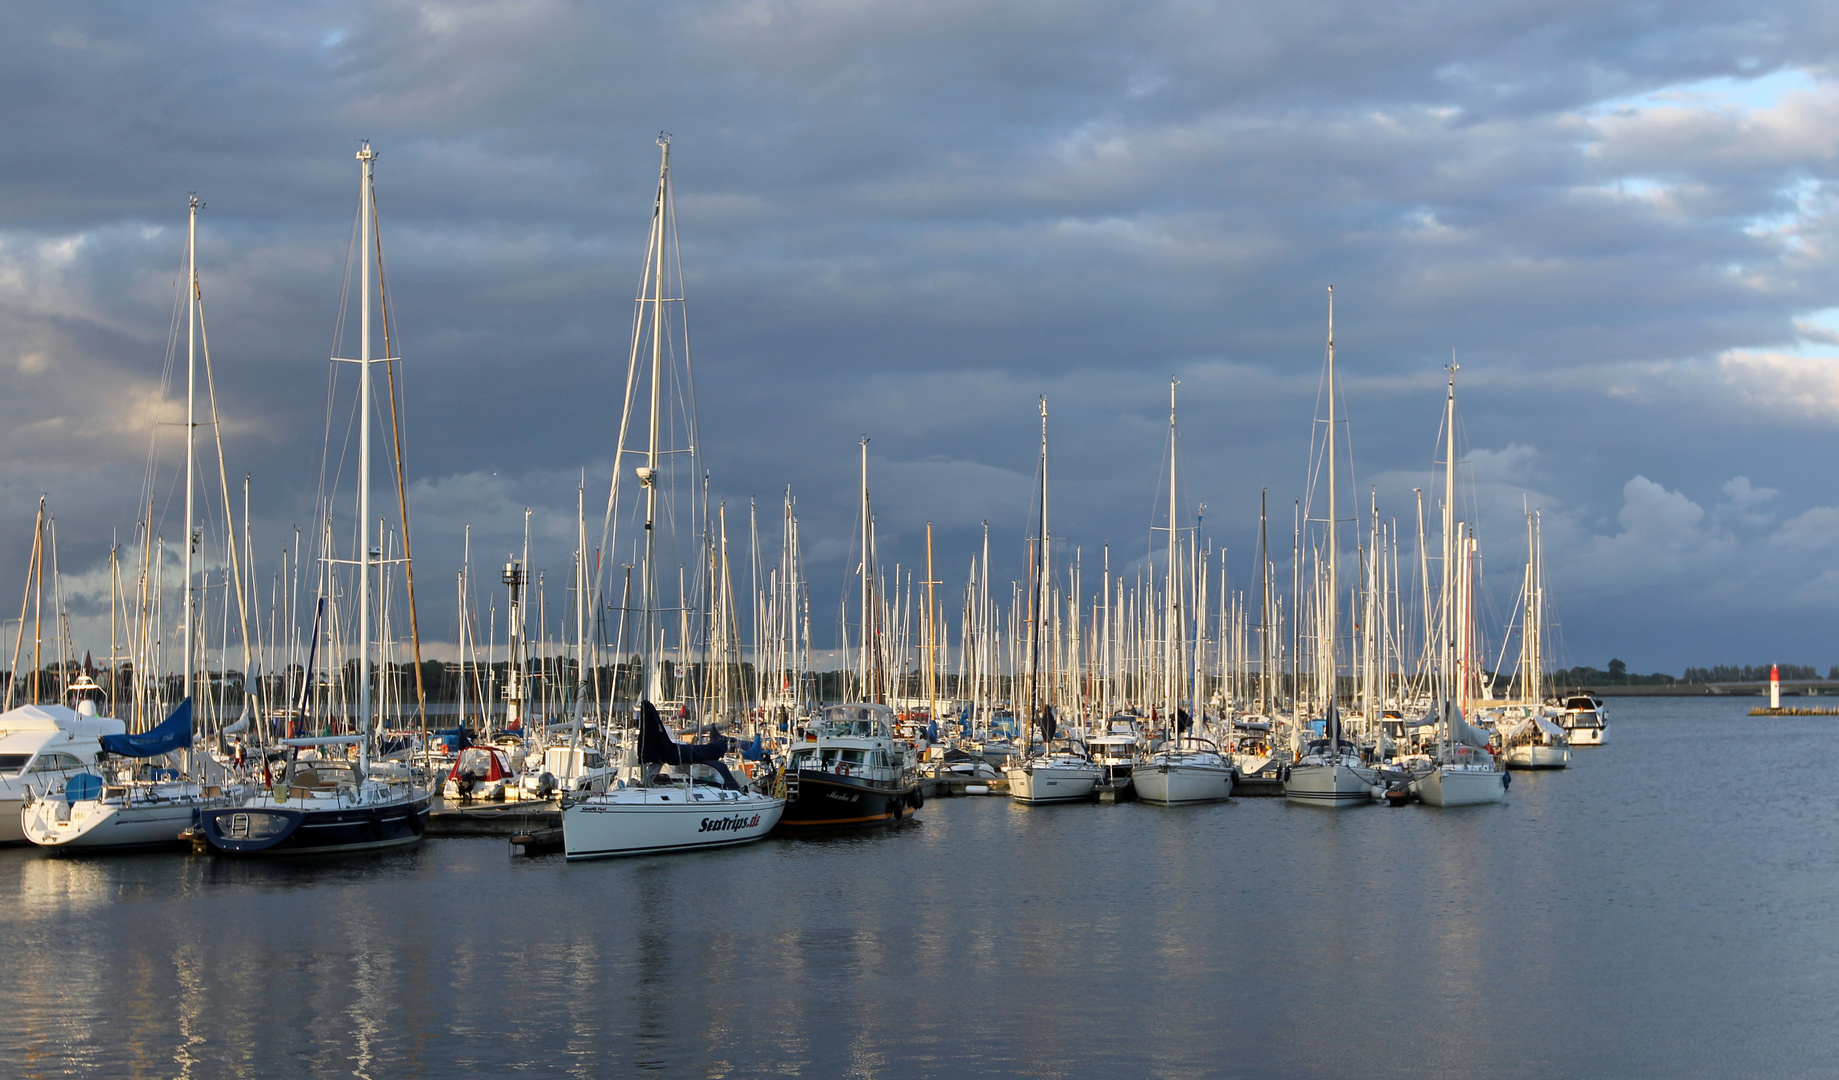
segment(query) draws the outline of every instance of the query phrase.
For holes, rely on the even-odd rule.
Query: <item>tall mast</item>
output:
[[[873,700],[873,692],[870,685],[872,636],[871,631],[873,595],[873,568],[871,558],[871,517],[867,473],[867,448],[869,440],[865,434],[860,441],[860,470],[862,563],[861,568],[859,681],[863,700]]]
[[[654,610],[656,606],[656,525],[658,514],[658,471],[661,453],[660,438],[662,376],[662,342],[665,331],[662,320],[663,289],[662,284],[665,271],[666,205],[669,177],[669,136],[661,135],[658,140],[661,151],[661,164],[652,228],[652,260],[647,269],[652,276],[652,348],[649,396],[649,426],[646,464],[640,478],[646,494],[643,565],[641,569],[642,610],[641,615],[641,693],[646,699],[652,693],[655,674]]]
[[[1536,705],[1546,697],[1539,690],[1539,683],[1545,682],[1545,547],[1538,510],[1533,510],[1532,515],[1532,622],[1532,696],[1528,700]]]
[[[1440,605],[1442,611],[1439,668],[1439,707],[1443,722],[1444,754],[1446,761],[1454,738],[1453,721],[1454,712],[1455,646],[1458,618],[1455,608],[1455,544],[1453,511],[1454,493],[1454,378],[1458,368],[1453,359],[1448,368],[1448,386],[1446,402],[1445,467],[1442,519],[1441,557],[1443,565]]]
[[[371,453],[370,439],[372,386],[370,325],[371,317],[371,211],[375,154],[366,140],[356,155],[361,164],[360,217],[361,280],[360,331],[359,451],[358,455],[359,493],[358,503],[360,586],[358,590],[358,719],[360,734],[366,737],[360,745],[360,758],[367,764],[372,698],[370,663],[371,640],[370,603],[372,558],[370,533]]]
[[[926,530],[926,632],[922,641],[928,656],[927,662],[926,687],[929,698],[929,721],[936,724],[938,720],[938,665],[937,660],[938,644],[936,639],[938,622],[936,612],[935,586],[939,583],[935,580],[932,540],[932,523],[928,520]]]
[[[1040,488],[1036,529],[1037,538],[1029,601],[1029,637],[1026,678],[1028,715],[1038,724],[1042,722],[1040,685],[1041,677],[1039,655],[1042,644],[1042,621],[1046,611],[1045,597],[1049,588],[1048,515],[1047,499],[1048,485],[1048,414],[1046,397],[1039,398],[1041,425],[1040,460]],[[1042,729],[1044,744],[1048,736],[1044,724]]]
[[[1272,645],[1272,603],[1266,508],[1267,489],[1260,489],[1259,564],[1262,591],[1259,638],[1260,648],[1260,715],[1268,721],[1271,713]]]
[[[1338,700],[1338,532],[1335,355],[1333,320],[1333,289],[1330,285],[1328,293],[1327,385],[1328,407],[1327,455],[1328,477],[1328,510],[1327,583],[1325,605],[1325,626],[1322,631],[1326,637],[1328,705],[1325,735],[1330,741],[1331,751],[1338,753],[1340,734]]]
[[[194,532],[195,440],[195,404],[196,330],[199,289],[196,266],[195,242],[197,213],[201,203],[194,194],[189,202],[187,257],[188,342],[185,464],[185,526],[182,561],[183,588],[182,601],[182,629],[183,697],[190,698],[194,693],[194,619],[192,597]]]
[[[1178,648],[1177,641],[1181,633],[1177,574],[1176,570],[1178,547],[1176,492],[1176,389],[1179,381],[1171,378],[1168,451],[1169,467],[1169,485],[1166,602],[1164,638],[1165,700],[1165,730],[1178,739],[1180,734],[1177,724],[1181,680],[1177,667]]]

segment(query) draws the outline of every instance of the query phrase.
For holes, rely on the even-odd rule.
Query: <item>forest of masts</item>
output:
[[[1057,538],[1028,538],[1030,562],[1051,568],[1043,580],[997,582],[992,571],[989,530],[956,588],[937,577],[929,524],[923,566],[881,565],[872,513],[852,549],[853,578],[836,612],[837,649],[818,650],[795,501],[786,493],[776,543],[763,543],[759,510],[749,505],[745,558],[731,546],[726,505],[707,513],[697,562],[673,568],[680,600],[663,635],[662,693],[698,718],[745,727],[825,701],[869,700],[968,724],[974,734],[1005,726],[1022,707],[1022,672],[1034,671],[1034,698],[1076,729],[1127,709],[1154,716],[1172,700],[1195,715],[1320,714],[1332,692],[1344,711],[1372,716],[1428,697],[1431,644],[1441,631],[1420,492],[1414,544],[1373,508],[1352,555],[1359,572],[1342,599],[1343,626],[1326,628],[1325,551],[1297,526],[1285,552],[1272,553],[1261,513],[1257,571],[1239,586],[1228,576],[1225,549],[1200,540],[1200,523],[1178,530],[1171,576],[1165,551],[1114,570],[1108,545],[1088,567],[1085,551]],[[395,580],[407,570],[392,522],[382,522],[373,637],[380,645],[374,690],[385,722],[400,727],[490,727],[523,717],[542,722],[567,716],[579,687],[589,717],[611,716],[636,695],[630,567],[611,568],[608,600],[590,613],[581,602],[599,557],[580,525],[561,605],[552,607],[546,574],[527,575],[529,513],[523,551],[483,584],[473,572],[470,540],[454,581],[456,658],[422,662],[418,681]],[[226,498],[190,593],[198,716],[206,733],[253,714],[266,734],[319,734],[347,728],[356,699],[351,560],[297,554],[307,547],[335,551],[330,514],[311,540],[297,527],[262,588],[241,570],[256,564],[244,480],[240,522]],[[55,521],[40,503],[7,683],[7,705],[56,700],[87,665],[132,731],[156,724],[180,696],[180,584],[173,543],[142,521],[131,542],[111,544],[107,564],[107,653],[77,653],[57,564]],[[1536,515],[1528,515],[1528,570],[1500,641],[1519,640],[1520,671],[1495,677],[1484,656],[1476,619],[1480,556],[1471,528],[1459,528],[1454,602],[1461,683],[1470,699],[1515,696],[1541,666]]]

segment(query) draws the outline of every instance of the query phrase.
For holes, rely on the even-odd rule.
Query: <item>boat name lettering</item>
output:
[[[756,814],[751,817],[739,816],[720,818],[706,818],[702,819],[699,832],[727,831],[738,831],[756,827],[760,822],[761,816]]]

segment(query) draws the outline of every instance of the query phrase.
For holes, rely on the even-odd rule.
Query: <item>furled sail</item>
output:
[[[729,739],[722,735],[713,733],[707,742],[688,744],[678,743],[670,736],[653,704],[648,699],[641,702],[638,755],[641,763],[671,765],[708,765],[721,777],[725,787],[738,790],[740,786],[721,760],[728,750]]]
[[[121,756],[140,758],[157,756],[192,746],[193,740],[192,717],[192,699],[188,696],[178,704],[166,720],[147,732],[137,735],[120,734],[100,736],[100,743],[105,752]]]

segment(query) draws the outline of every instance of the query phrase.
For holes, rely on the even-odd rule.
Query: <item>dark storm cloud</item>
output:
[[[50,491],[70,566],[94,566],[111,529],[131,525],[158,387],[189,191],[204,196],[200,256],[233,474],[253,472],[259,541],[276,550],[309,507],[319,459],[325,377],[356,191],[355,139],[376,141],[383,231],[407,378],[420,563],[445,574],[469,520],[488,563],[519,542],[522,505],[535,505],[538,561],[564,574],[579,470],[601,500],[660,128],[672,131],[708,459],[731,505],[795,487],[818,580],[842,581],[859,437],[866,432],[887,547],[909,561],[929,519],[959,567],[990,520],[1005,558],[1018,562],[1041,393],[1053,412],[1057,533],[1141,555],[1154,505],[1169,376],[1180,377],[1187,488],[1222,543],[1249,554],[1259,488],[1283,506],[1301,490],[1331,282],[1359,471],[1402,519],[1433,455],[1443,363],[1458,349],[1476,494],[1491,569],[1511,578],[1523,495],[1544,508],[1571,661],[1671,666],[1793,645],[1799,662],[1839,661],[1807,598],[1826,595],[1839,488],[1808,450],[1839,416],[1823,311],[1837,294],[1829,187],[1839,155],[1839,86],[1828,78],[1839,21],[1828,5],[1650,4],[601,4],[14,6],[1,19],[0,418],[9,455],[0,482],[16,511],[0,560],[17,564],[33,494]]]

